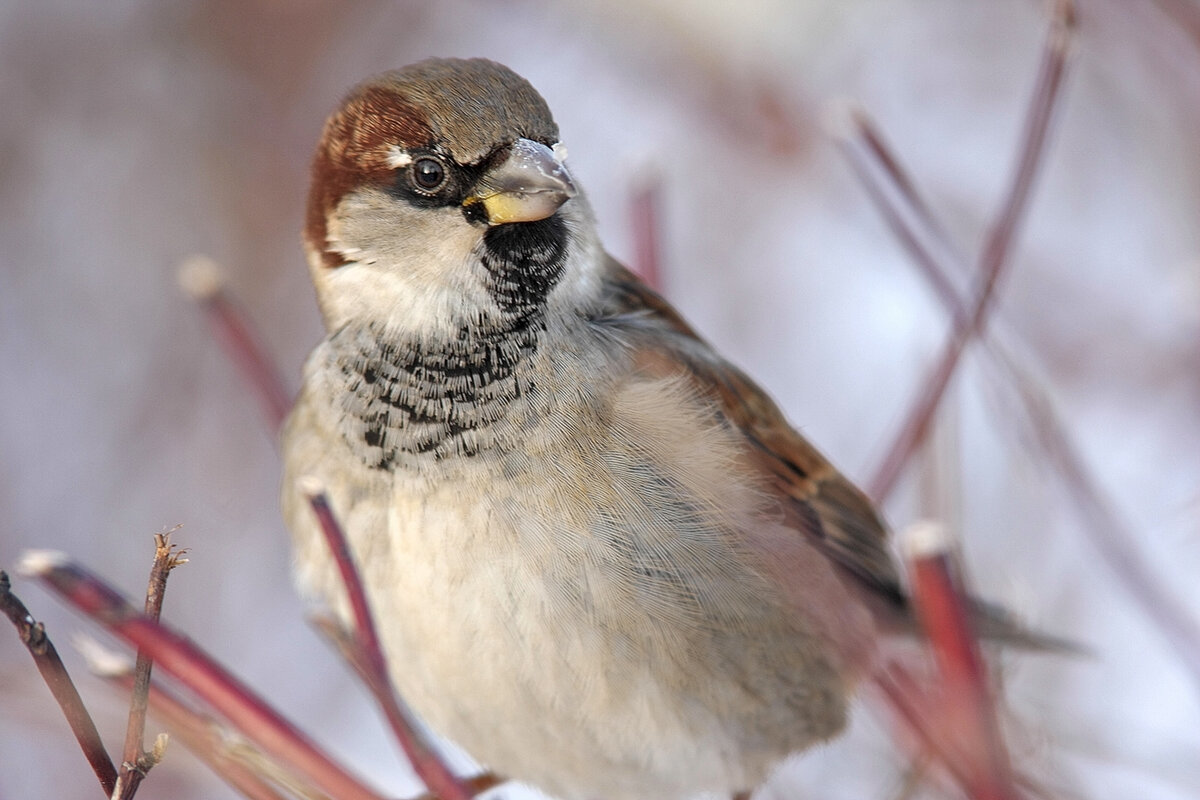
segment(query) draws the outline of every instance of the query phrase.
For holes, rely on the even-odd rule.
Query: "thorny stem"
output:
[[[143,746],[147,707],[153,661],[143,649],[138,648],[131,694],[131,700],[116,797],[120,800],[130,800],[135,794],[140,783],[156,762],[155,756],[145,751]],[[155,534],[155,555],[149,578],[145,604],[145,615],[156,622],[160,616],[168,577],[171,570],[187,562],[184,556],[185,550],[177,550],[170,542],[171,531]]]
[[[86,758],[94,771],[106,796],[111,796],[117,783],[117,772],[101,740],[97,729],[63,663],[42,624],[35,621],[19,598],[12,594],[9,576],[0,570],[0,607],[17,629],[18,633],[34,660],[39,672],[61,709]]]
[[[335,625],[324,626],[325,632],[333,636],[342,653],[356,669],[382,709],[397,739],[417,774],[429,789],[442,800],[470,800],[474,794],[453,773],[433,747],[428,743],[418,730],[412,713],[396,691],[389,678],[386,657],[381,646],[361,579],[345,536],[323,490],[315,480],[307,479],[302,487],[320,524],[330,551],[338,566],[354,617],[353,639],[342,635]]]
[[[98,578],[59,554],[39,552],[25,555],[24,566],[26,571],[40,578],[67,601],[118,636],[137,647],[144,648],[160,669],[184,683],[192,691],[260,747],[308,779],[322,791],[341,800],[380,800],[380,796],[328,758],[316,745],[245,685],[185,637],[138,612],[119,594]]]
[[[903,470],[924,439],[967,344],[985,327],[995,290],[1009,263],[1008,253],[1026,209],[1030,192],[1039,167],[1050,122],[1065,72],[1068,50],[1075,21],[1074,6],[1066,0],[1059,0],[1046,44],[1032,103],[1027,118],[1018,164],[1012,184],[996,220],[991,227],[980,256],[977,273],[979,285],[970,313],[954,318],[951,334],[919,400],[915,404],[870,485],[870,494],[878,502],[889,496]]]

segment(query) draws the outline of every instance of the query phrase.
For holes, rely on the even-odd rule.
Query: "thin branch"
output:
[[[935,711],[936,703],[930,692],[899,662],[889,662],[874,677],[873,683],[880,692],[887,707],[894,715],[909,738],[909,744],[915,751],[910,758],[918,762],[931,759],[944,768],[960,786],[969,786],[969,775],[956,750],[946,727],[940,724],[939,716]]]
[[[153,660],[139,647],[133,679],[130,707],[116,797],[125,800],[133,798],[142,780],[157,761],[154,754],[146,752],[143,747],[145,724]],[[186,563],[185,550],[177,550],[170,542],[171,531],[155,534],[155,555],[149,578],[145,604],[145,615],[156,622],[160,616],[169,573],[176,567]]]
[[[310,780],[324,792],[341,800],[380,800],[380,796],[327,757],[316,745],[245,685],[184,636],[136,611],[124,598],[98,578],[58,553],[39,551],[26,554],[21,563],[24,571],[39,578],[78,609],[129,643],[146,651],[160,669],[176,678],[262,749]]]
[[[450,770],[418,732],[412,715],[391,684],[384,655],[369,610],[369,606],[345,539],[323,495],[318,491],[310,500],[338,564],[351,604],[357,638],[353,643],[339,642],[339,647],[359,673],[381,707],[419,777],[443,800],[466,800],[473,795]],[[250,324],[224,288],[220,268],[208,258],[194,257],[180,268],[180,281],[186,290],[203,305],[215,331],[254,389],[266,411],[273,430],[279,430],[290,406],[290,401],[276,370],[267,358]]]
[[[906,560],[909,567],[914,600],[923,631],[931,645],[940,677],[940,693],[944,719],[942,727],[952,733],[965,757],[967,783],[964,787],[973,800],[1012,800],[1018,796],[1013,780],[1011,763],[999,729],[987,673],[972,626],[954,557],[952,544],[942,525],[929,522],[913,525],[905,536]]]
[[[1191,0],[1153,0],[1163,14],[1171,18],[1173,22],[1181,28],[1191,40],[1191,44],[1195,47],[1200,48],[1200,8]]]
[[[181,742],[216,774],[249,800],[285,800],[284,796],[274,789],[272,782],[286,785],[293,794],[316,800],[325,800],[326,795],[313,792],[297,778],[279,778],[279,768],[258,751],[212,717],[201,713],[159,683],[152,683],[148,694],[150,711],[160,722],[164,723]],[[123,654],[113,652],[89,637],[79,636],[74,642],[94,674],[121,690],[131,690],[134,684],[133,665]]]
[[[985,327],[996,288],[1009,263],[1008,254],[1026,210],[1031,189],[1039,167],[1051,118],[1056,105],[1065,72],[1068,51],[1075,22],[1074,6],[1067,0],[1059,0],[1046,44],[1036,87],[1028,114],[1016,172],[1000,212],[990,229],[980,256],[977,273],[979,285],[973,306],[965,319],[956,319],[942,353],[931,375],[923,384],[923,393],[915,404],[870,484],[870,495],[879,502],[889,496],[908,462],[923,441],[967,344]]]
[[[214,332],[236,364],[257,398],[267,419],[272,436],[279,430],[291,406],[291,396],[273,361],[268,357],[260,336],[254,329],[245,313],[225,289],[223,273],[219,265],[205,256],[192,256],[181,265],[178,272],[179,282],[184,289],[203,309]]]
[[[1013,355],[993,336],[981,336],[985,354],[1000,373],[1000,378],[1015,388],[1024,415],[1044,460],[1066,487],[1084,521],[1083,529],[1122,585],[1164,635],[1191,672],[1194,681],[1200,686],[1200,624],[1189,610],[1163,588],[1139,552],[1131,528],[1106,501],[1054,405]],[[967,317],[966,304],[954,290],[946,273],[950,268],[925,242],[938,237],[938,228],[916,190],[897,159],[863,113],[857,111],[851,119],[854,124],[837,131],[843,138],[843,147],[874,202],[955,320]],[[904,203],[916,207],[916,211],[900,208]]]
[[[335,645],[339,654],[356,672],[386,713],[388,704],[384,697],[395,692],[390,681],[386,681],[381,688],[377,682],[380,678],[367,663],[367,659],[355,636],[351,635],[339,621],[327,616],[315,616],[310,620],[318,630]],[[507,782],[506,778],[489,771],[467,778],[455,778],[470,798]],[[446,800],[438,792],[427,792],[415,800]],[[442,763],[441,758],[427,745],[422,743],[430,757]],[[415,771],[420,777],[421,771],[416,765],[416,759],[405,750]],[[396,734],[399,741],[400,735]]]
[[[328,795],[314,789],[310,782],[279,764],[215,718],[196,709],[165,686],[156,682],[151,684],[149,695],[150,713],[170,730],[175,737],[224,781],[249,800],[283,800],[287,797],[299,797],[308,800],[328,800]],[[122,654],[111,651],[90,637],[80,636],[75,639],[75,644],[96,676],[121,689],[128,690],[133,686],[132,662]],[[484,772],[463,781],[471,795],[476,796],[505,782],[491,772]],[[343,630],[330,620],[317,620],[320,628],[332,627],[331,636],[338,643],[346,639]],[[413,800],[439,800],[433,794],[424,794]],[[282,787],[287,793],[281,793],[276,787]]]
[[[662,235],[659,209],[662,193],[661,179],[655,174],[640,181],[633,191],[630,207],[630,221],[634,245],[633,271],[648,285],[659,293],[663,293],[661,254]]]
[[[315,799],[329,797],[324,793],[315,791],[308,782],[293,773],[283,771],[258,750],[220,724],[213,718],[198,712],[185,704],[177,697],[156,684],[151,687],[150,706],[155,716],[171,729],[184,745],[226,783],[249,800],[284,800],[284,796],[273,785],[273,780],[288,786],[289,794]]]
[[[1135,537],[1129,525],[1104,498],[1093,475],[1050,401],[1004,352],[993,346],[999,363],[1004,364],[1018,393],[1044,457],[1061,477],[1084,521],[1083,529],[1095,548],[1124,587],[1164,635],[1167,641],[1191,672],[1193,682],[1200,688],[1200,626],[1194,613],[1165,589],[1135,545]]]
[[[0,607],[17,629],[18,633],[34,660],[39,672],[61,709],[86,758],[94,771],[106,796],[111,796],[117,781],[117,772],[105,748],[95,725],[53,644],[46,634],[43,624],[34,620],[22,602],[11,591],[9,576],[0,569]]]
[[[830,129],[875,206],[950,312],[952,321],[968,319],[966,307],[949,276],[949,265],[966,263],[966,257],[957,250],[921,196],[910,176],[899,161],[875,124],[861,107],[846,104],[830,116]]]
[[[433,793],[442,800],[470,800],[473,794],[451,770],[419,731],[412,713],[397,692],[390,679],[385,655],[381,646],[364,589],[347,540],[320,484],[312,478],[306,478],[301,486],[320,524],[347,591],[354,622],[354,639],[341,635],[336,625],[326,625],[321,628],[334,639],[342,653],[355,668],[383,710],[395,737],[403,749],[418,776]]]
[[[321,527],[326,543],[337,566],[345,588],[353,617],[353,629],[359,647],[370,661],[373,671],[386,673],[386,657],[383,652],[363,585],[347,540],[339,522],[333,512],[324,489],[319,482],[309,476],[302,480],[301,489],[308,499],[313,512]]]
[[[476,796],[504,784],[507,780],[489,771],[471,777],[465,780],[465,785],[472,796]],[[422,800],[429,800],[428,796]]]

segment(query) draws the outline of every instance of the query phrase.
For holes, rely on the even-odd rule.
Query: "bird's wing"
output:
[[[835,469],[806,439],[791,427],[773,401],[745,374],[721,358],[666,301],[625,268],[609,258],[605,304],[596,322],[621,328],[643,362],[657,362],[655,367],[690,375],[699,393],[711,399],[727,423],[744,436],[751,458],[762,470],[765,486],[776,494],[790,522],[847,572],[870,589],[885,606],[903,610],[908,605],[887,546],[887,530],[867,497]]]

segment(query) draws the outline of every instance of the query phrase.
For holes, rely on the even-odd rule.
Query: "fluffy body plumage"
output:
[[[298,580],[306,592],[346,614],[342,587],[296,480],[311,474],[322,481],[353,545],[400,691],[431,724],[493,770],[564,798],[677,798],[754,789],[781,758],[839,733],[852,687],[871,666],[877,625],[903,616],[904,603],[879,521],[867,500],[794,431],[760,389],[711,350],[663,300],[603,253],[587,201],[552,155],[559,133],[543,100],[521,77],[488,60],[433,60],[380,76],[356,88],[327,123],[315,161],[304,242],[328,334],[307,362],[303,389],[285,430],[284,512],[295,540]]]

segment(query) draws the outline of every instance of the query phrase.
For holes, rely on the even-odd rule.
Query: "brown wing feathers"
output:
[[[618,263],[610,262],[610,302],[605,313],[631,321],[631,328],[654,329],[658,335],[646,337],[639,343],[665,352],[644,354],[663,365],[683,363],[689,368],[698,387],[710,396],[729,424],[743,433],[756,461],[797,527],[815,540],[832,559],[892,605],[905,607],[906,601],[887,546],[887,531],[867,498],[845,478],[788,423],[772,400],[746,375],[719,357],[665,300]],[[663,336],[664,330],[676,335]]]

